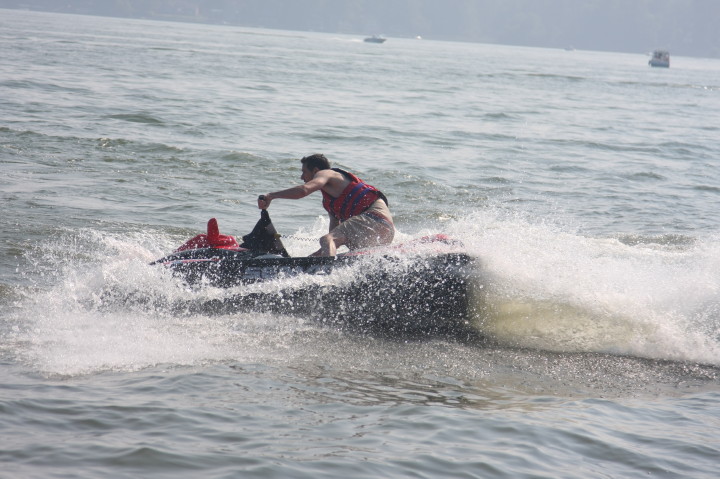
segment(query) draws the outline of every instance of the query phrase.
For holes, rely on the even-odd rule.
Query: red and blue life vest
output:
[[[339,168],[332,168],[332,170],[343,174],[350,182],[339,197],[335,198],[322,190],[324,208],[339,221],[344,221],[365,211],[378,199],[382,199],[387,203],[384,195],[374,187],[364,182],[355,175]]]

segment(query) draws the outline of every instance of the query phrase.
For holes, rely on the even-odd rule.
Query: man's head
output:
[[[315,154],[304,157],[300,160],[302,164],[302,172],[301,179],[306,182],[310,181],[319,170],[330,169],[330,164],[326,157],[322,154]]]
[[[322,154],[314,154],[301,158],[301,163],[309,169],[312,170],[316,168],[319,170],[330,169],[330,164],[327,158]]]

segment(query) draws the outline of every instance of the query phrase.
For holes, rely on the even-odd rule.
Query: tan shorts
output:
[[[350,218],[339,225],[331,232],[334,237],[338,239],[342,238],[349,249],[354,249],[372,246],[382,245],[391,243],[394,237],[395,230],[390,211],[386,204],[383,200],[377,200],[366,210],[361,214]]]

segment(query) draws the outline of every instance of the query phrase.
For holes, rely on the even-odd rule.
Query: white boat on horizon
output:
[[[374,43],[384,43],[387,39],[383,37],[378,35],[374,35],[370,37],[366,37],[363,42]]]
[[[670,59],[669,52],[665,50],[654,50],[648,64],[653,67],[660,67],[669,68],[670,64]]]

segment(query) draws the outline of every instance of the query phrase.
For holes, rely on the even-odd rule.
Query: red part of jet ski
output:
[[[208,221],[207,228],[207,233],[197,235],[189,240],[178,248],[175,252],[193,249],[208,248],[215,248],[240,251],[246,249],[240,247],[235,237],[228,235],[224,235],[220,234],[217,220],[212,218]]]

